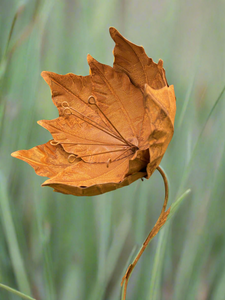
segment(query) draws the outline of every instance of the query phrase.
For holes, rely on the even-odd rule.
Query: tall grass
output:
[[[136,1],[86,1],[2,0],[0,4],[0,209],[0,284],[0,299],[7,300],[24,299],[3,287],[7,286],[37,300],[111,300],[120,299],[120,283],[124,270],[158,217],[163,201],[164,189],[162,180],[156,171],[148,181],[134,183],[130,186],[101,196],[81,198],[54,193],[51,189],[39,187],[44,179],[37,176],[30,166],[11,157],[10,153],[18,149],[28,149],[36,145],[45,143],[50,137],[49,133],[36,124],[36,120],[57,118],[57,110],[52,103],[49,88],[39,75],[42,70],[54,71],[63,74],[70,72],[80,75],[89,74],[85,56],[89,53],[100,62],[111,65],[113,61],[112,50],[114,45],[108,34],[108,27],[113,26],[134,43],[144,45],[147,54],[155,60],[163,59],[169,84],[174,84],[177,101],[177,111],[174,136],[162,161],[162,166],[167,172],[170,184],[170,204],[174,203],[188,188],[192,189],[169,222],[154,239],[136,267],[129,282],[127,299],[170,300],[190,300],[223,299],[225,294],[225,234],[224,202],[225,187],[224,183],[225,173],[225,97],[224,93],[225,79],[225,21],[224,17],[225,3],[218,0],[212,2],[192,1]]]

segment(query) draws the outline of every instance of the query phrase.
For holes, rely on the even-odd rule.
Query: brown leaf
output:
[[[175,114],[176,108],[174,100],[174,89],[172,85],[168,87],[167,86],[159,90],[155,90],[150,87],[146,83],[144,93],[146,101],[146,111],[144,120],[143,125],[143,135],[146,136],[146,131],[147,133],[149,143],[150,161],[147,167],[148,178],[150,177],[158,165],[159,165],[173,135],[174,129],[174,124]],[[146,129],[149,127],[149,122],[151,125],[151,132]]]
[[[98,62],[89,55],[87,59],[90,67],[90,76],[78,76],[70,73],[66,75],[60,75],[50,72],[42,72],[43,77],[49,85],[51,89],[53,101],[59,112],[59,117],[53,120],[44,120],[37,122],[49,131],[55,140],[28,150],[21,150],[13,153],[12,155],[29,163],[35,170],[38,175],[50,177],[43,185],[52,187],[55,191],[67,194],[80,195],[95,195],[107,192],[125,186],[142,177],[149,178],[159,164],[173,135],[176,106],[173,86],[168,86],[162,61],[156,64],[146,54],[143,48],[128,41],[114,28],[110,28],[110,33],[116,44],[114,51],[115,60],[113,68]]]
[[[160,58],[158,64],[154,63],[152,59],[147,56],[143,47],[135,45],[123,37],[114,27],[110,27],[110,34],[116,45],[115,46],[113,53],[115,57],[114,62],[114,66],[115,70],[125,72],[130,78],[133,84],[139,88],[143,88],[145,83],[149,84],[152,88],[159,89],[167,85],[168,85],[165,75],[165,71],[163,68],[163,62]]]
[[[101,64],[95,60],[89,55],[88,58],[88,62],[90,66],[93,84],[93,91],[97,99],[97,103],[102,112],[107,116],[111,123],[115,125],[118,132],[129,142],[137,145],[138,141],[137,140],[140,134],[140,130],[143,119],[144,111],[144,105],[143,96],[140,90],[131,84],[129,77],[126,74],[117,72],[109,66]],[[131,99],[135,99],[135,101],[131,101]]]
[[[129,160],[125,158],[118,161],[112,162],[107,169],[106,164],[89,164],[81,161],[67,168],[56,176],[44,182],[42,186],[48,186],[53,187],[57,191],[67,194],[70,194],[82,196],[91,196],[101,194],[130,184],[134,181],[145,176],[146,176],[146,172],[136,172],[133,174],[126,176],[128,172],[129,168]]]
[[[51,142],[53,141],[50,141],[45,144],[37,146],[29,150],[21,150],[11,153],[12,156],[25,161],[31,165],[39,176],[53,177],[66,168],[72,164],[68,160],[69,154],[64,151],[61,145],[52,145]],[[75,159],[78,161],[80,159]]]
[[[51,89],[53,102],[58,109],[60,116],[64,116],[64,111],[65,107],[62,104],[66,102],[72,107],[77,110],[77,111],[86,115],[86,117],[93,115],[93,111],[89,107],[87,102],[88,98],[91,93],[92,89],[91,76],[78,76],[74,74],[70,73],[63,75],[55,74],[57,73],[43,71],[41,74],[45,81],[47,82]]]

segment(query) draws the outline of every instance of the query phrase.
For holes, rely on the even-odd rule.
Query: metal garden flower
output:
[[[50,86],[52,94],[52,99],[59,112],[59,117],[53,120],[44,120],[37,122],[52,133],[53,140],[29,150],[22,150],[12,153],[13,156],[29,163],[38,175],[49,177],[42,186],[49,186],[58,192],[81,196],[101,194],[127,185],[140,178],[149,178],[158,166],[173,135],[176,104],[173,85],[168,86],[163,67],[163,61],[159,60],[158,64],[154,63],[152,59],[147,56],[143,48],[132,43],[125,39],[116,29],[111,27],[110,32],[111,36],[115,42],[113,67],[99,63],[88,54],[87,58],[90,68],[90,76],[78,76],[71,73],[64,75],[60,75],[50,72],[42,72],[42,76]]]

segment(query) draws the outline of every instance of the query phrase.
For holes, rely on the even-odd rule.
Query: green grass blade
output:
[[[170,210],[170,212],[168,216],[167,221],[176,213],[182,203],[185,198],[191,191],[192,190],[188,189],[173,203],[172,204]]]
[[[48,300],[55,300],[56,296],[55,292],[55,288],[54,284],[53,275],[52,259],[49,247],[49,238],[50,240],[49,232],[45,232],[43,224],[44,222],[42,215],[42,210],[39,199],[38,199],[37,195],[40,194],[37,190],[34,197],[35,199],[34,203],[35,205],[35,214],[34,219],[36,220],[37,224],[37,229],[39,236],[39,240],[41,244],[42,261],[42,265],[44,273],[45,291],[45,299]]]
[[[152,274],[151,278],[151,282],[147,298],[146,299],[150,300],[154,300],[161,299],[161,295],[160,284],[162,276],[163,270],[163,262],[166,250],[167,245],[167,241],[169,230],[169,224],[167,223],[170,218],[176,213],[185,197],[190,193],[190,189],[188,189],[172,204],[170,210],[170,214],[168,215],[167,222],[164,224],[168,224],[167,226],[163,226],[162,230],[160,230],[159,234],[159,238],[156,251],[154,258]]]
[[[29,300],[35,300],[35,299],[18,291],[12,288],[0,283],[0,288],[4,289],[10,292],[11,293],[12,293],[22,298],[22,299]]]
[[[150,286],[148,296],[145,298],[148,300],[156,300],[161,299],[160,284],[162,276],[163,268],[163,263],[166,250],[167,241],[169,226],[166,226],[160,231],[159,236],[156,252],[154,257],[153,268],[152,273]]]
[[[216,300],[220,300],[223,299],[223,298],[225,294],[225,284],[224,286],[225,278],[225,269],[222,274],[223,275],[218,278],[218,282],[216,282],[216,284],[215,291],[214,291],[212,299]]]
[[[191,157],[183,175],[180,182],[181,182],[179,188],[178,192],[182,189],[189,175],[194,159],[195,159],[197,150],[202,137],[204,131],[213,113],[222,99],[225,91],[225,85],[224,85],[219,95],[213,105],[202,128],[199,135],[196,143],[192,152]]]
[[[134,246],[127,260],[127,262],[122,274],[122,276],[124,276],[128,267],[132,262],[134,257],[136,256],[135,253],[137,249],[137,246]],[[121,300],[125,299],[124,298],[124,293],[125,281],[124,281],[121,292]],[[122,280],[122,277],[121,278]]]
[[[5,235],[7,242],[13,267],[15,274],[16,280],[20,290],[24,291],[27,294],[31,294],[31,291],[28,279],[20,251],[16,233],[12,216],[10,208],[9,200],[6,188],[6,181],[3,174],[0,172],[0,200],[1,218],[5,232]]]

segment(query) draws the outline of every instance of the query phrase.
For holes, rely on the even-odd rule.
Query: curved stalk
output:
[[[130,276],[133,270],[144,251],[148,245],[149,243],[158,232],[165,223],[170,212],[170,207],[166,212],[167,201],[168,203],[169,192],[168,181],[166,176],[163,170],[158,165],[157,169],[161,175],[164,181],[165,191],[165,197],[164,202],[161,213],[156,223],[142,245],[137,255],[133,261],[129,266],[125,274],[122,279],[121,284],[122,287],[124,283],[123,294],[123,300],[127,299],[126,298],[126,294],[128,282]]]

